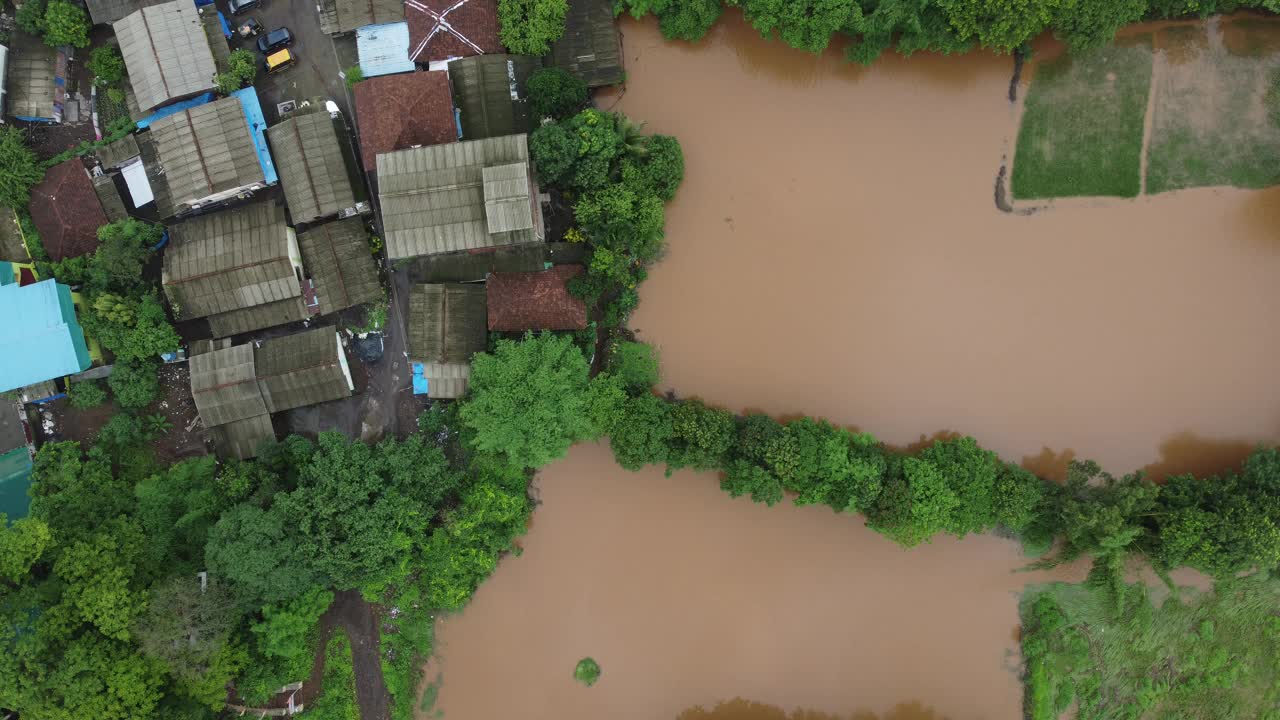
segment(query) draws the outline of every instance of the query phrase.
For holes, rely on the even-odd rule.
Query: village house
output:
[[[324,33],[332,35],[348,33],[364,26],[398,22],[405,20],[405,9],[403,0],[319,0],[317,7],[319,11],[321,29]]]
[[[304,302],[302,256],[294,231],[286,225],[283,211],[274,204],[257,203],[252,205],[201,216],[170,226],[171,241],[164,254],[162,284],[176,319],[182,321],[206,318],[215,337],[225,337],[305,319],[312,316]]]
[[[437,398],[458,398],[466,393],[470,375],[470,362],[473,355],[486,350],[486,292],[484,286],[452,283],[417,285],[411,287],[407,322],[408,349],[415,385],[415,393]]]
[[[423,147],[380,154],[377,159],[380,197],[387,253],[392,260],[435,254],[538,242],[544,239],[543,217],[536,182],[529,163],[526,135],[514,135]]]
[[[72,158],[50,168],[39,183],[31,189],[30,215],[49,257],[53,262],[92,253],[98,246],[97,228],[108,223],[108,218],[99,199],[93,183],[79,158]]]
[[[359,217],[353,217],[313,227],[298,235],[303,264],[310,281],[308,288],[314,295],[309,301],[317,315],[326,315],[359,305],[382,301],[384,294],[363,222]]]
[[[39,39],[15,28],[10,33],[9,46],[0,48],[0,74],[3,78],[3,114],[25,121],[49,123],[61,122],[65,92],[64,85],[58,78],[65,74],[66,55],[46,45]]]
[[[412,72],[417,68],[409,56],[409,31],[407,22],[399,22],[365,26],[356,30],[357,55],[361,73],[365,79],[391,74]]]
[[[142,112],[149,112],[159,107],[212,90],[216,87],[216,65],[203,25],[194,5],[187,0],[175,0],[167,3],[141,8],[114,22],[113,28],[118,40],[135,101]]]
[[[349,170],[343,152],[335,120],[317,106],[301,112],[295,112],[267,131],[279,179],[284,191],[290,215],[294,224],[307,224],[326,217],[355,214],[357,202]]]
[[[145,169],[146,191],[153,195],[161,218],[171,218],[204,208],[211,204],[247,196],[276,182],[275,170],[264,140],[259,140],[265,128],[253,89],[247,88],[234,96],[184,109],[151,122],[149,131],[137,134],[136,139]],[[144,200],[135,194],[135,205]],[[259,127],[251,129],[250,118]]]
[[[583,267],[579,265],[559,265],[550,269],[534,272],[494,273],[486,280],[488,329],[497,332],[521,332],[531,330],[581,330],[587,326],[587,310],[583,300],[572,295],[567,288],[568,281],[582,273]]]
[[[457,129],[448,75],[444,72],[419,72],[378,77],[360,82],[354,88],[356,110],[358,119],[362,162],[367,173],[375,170],[377,156],[382,153],[423,145],[450,143],[457,140]]]
[[[270,414],[348,397],[355,388],[340,335],[330,326],[234,347],[226,340],[212,343],[210,348],[196,353],[189,359],[192,396],[202,421],[211,433],[216,452],[220,457],[251,458],[256,456],[263,442],[276,439]]]
[[[549,58],[549,64],[566,70],[580,76],[591,88],[621,83],[625,79],[619,33],[615,22],[612,2],[608,0],[569,0],[564,33],[553,45]]]
[[[529,133],[536,127],[537,119],[531,117],[526,88],[529,76],[542,65],[540,58],[503,54],[488,54],[468,57],[450,63],[448,73],[452,85],[454,100],[459,111],[462,139],[473,140],[508,135]]]
[[[431,70],[443,69],[446,60],[481,54],[504,52],[499,37],[499,25],[497,17],[497,0],[404,0],[404,9],[410,32],[410,57],[415,63],[428,65]]]
[[[0,392],[6,392],[83,371],[90,366],[91,360],[83,331],[78,323],[69,288],[51,279],[23,285],[0,278],[0,305],[5,311],[0,317]]]

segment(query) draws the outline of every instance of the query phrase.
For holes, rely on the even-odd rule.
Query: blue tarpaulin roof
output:
[[[250,86],[237,91],[232,94],[240,103],[249,126],[260,164],[263,171],[265,182],[270,185],[278,183],[278,177],[267,144],[265,136],[266,125],[262,109],[255,88]]]
[[[0,286],[0,307],[5,309],[0,316],[0,393],[29,385],[83,371],[89,367],[90,360],[83,332],[77,322],[69,288],[51,279],[24,286],[13,284]]]
[[[415,361],[412,365],[412,381],[413,393],[416,395],[427,395],[429,390],[429,382],[425,376],[425,368],[423,364]]]
[[[410,35],[407,22],[398,22],[360,27],[356,30],[358,55],[361,72],[366,78],[389,74],[414,71],[415,65],[409,56]]]
[[[158,120],[173,114],[187,110],[191,108],[211,102],[214,98],[213,93],[205,93],[193,98],[161,108],[151,115],[142,119],[137,122],[137,127],[140,129],[148,128],[151,124]]]

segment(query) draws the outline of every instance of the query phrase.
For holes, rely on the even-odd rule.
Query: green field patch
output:
[[[1072,705],[1077,706],[1077,720],[1127,719],[1132,720],[1238,720],[1242,718],[1280,719],[1280,671],[1280,582],[1263,574],[1218,585],[1214,592],[1198,593],[1186,588],[1156,604],[1144,584],[1107,588],[1086,584],[1055,584],[1029,591],[1022,600],[1023,653],[1026,664],[1025,715],[1031,720],[1056,720]]]
[[[1220,21],[1163,29],[1156,38],[1160,52],[1148,154],[1147,193],[1155,193],[1192,187],[1225,185],[1258,189],[1280,183],[1280,165],[1274,161],[1280,153],[1280,127],[1272,116],[1277,98],[1273,88],[1280,65],[1280,24],[1251,19],[1230,22]]]
[[[1112,46],[1080,53],[1067,54],[1038,65],[1026,101],[1017,143],[1011,186],[1012,194],[1019,200],[1082,196],[1137,196],[1141,188],[1141,157],[1146,107],[1152,67],[1152,36],[1145,34],[1123,39]]]

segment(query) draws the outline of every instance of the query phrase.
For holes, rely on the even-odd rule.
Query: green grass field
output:
[[[1280,127],[1273,118],[1270,106],[1274,104],[1273,81],[1280,59],[1277,49],[1280,24],[1246,19],[1227,24],[1174,27],[1163,30],[1158,44],[1167,49],[1158,76],[1148,159],[1147,192],[1154,193],[1199,186],[1226,185],[1249,188],[1260,188],[1280,183],[1280,165],[1274,161],[1280,154]]]
[[[1119,594],[1085,585],[1055,584],[1030,590],[1022,597],[1023,653],[1026,664],[1025,710],[1029,720],[1055,720],[1074,703],[1078,705],[1078,720],[1278,720],[1280,714],[1280,579],[1254,577],[1235,581],[1206,595],[1183,589],[1181,597],[1171,596],[1156,608],[1143,585],[1126,586]]]
[[[1017,143],[1011,183],[1012,194],[1019,200],[1082,196],[1137,196],[1141,188],[1141,158],[1145,115],[1153,61],[1150,35],[1139,35],[1122,41],[1113,46],[1077,54],[1067,54],[1038,66],[1027,98]]]

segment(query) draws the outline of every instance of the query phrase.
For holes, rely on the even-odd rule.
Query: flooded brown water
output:
[[[1011,60],[984,54],[886,59],[866,70],[763,42],[731,12],[701,46],[663,43],[652,24],[624,23],[629,84],[617,107],[683,142],[689,174],[668,214],[669,253],[644,286],[634,326],[662,349],[666,385],[730,408],[821,415],[904,445],[941,431],[960,431],[1044,474],[1057,475],[1072,454],[1097,459],[1116,472],[1147,466],[1158,473],[1219,470],[1280,431],[1280,389],[1269,377],[1280,339],[1268,326],[1280,307],[1280,194],[1216,189],[1171,193],[1129,202],[1076,201],[1024,216],[999,213],[993,203],[994,177],[1013,132],[1015,109],[1007,100]],[[506,558],[463,613],[441,620],[428,677],[444,677],[435,711],[459,720],[517,717],[552,720],[830,720],[1013,720],[1021,716],[1016,647],[1018,592],[1048,575],[1014,572],[1025,564],[1015,544],[994,537],[946,538],[908,552],[866,529],[861,520],[817,507],[763,507],[721,494],[711,474],[622,471],[604,446],[579,446],[538,478],[541,501],[521,556]],[[589,689],[572,680],[574,664],[586,655],[602,664],[602,678]],[[1057,577],[1079,580],[1085,569],[1074,566]]]

